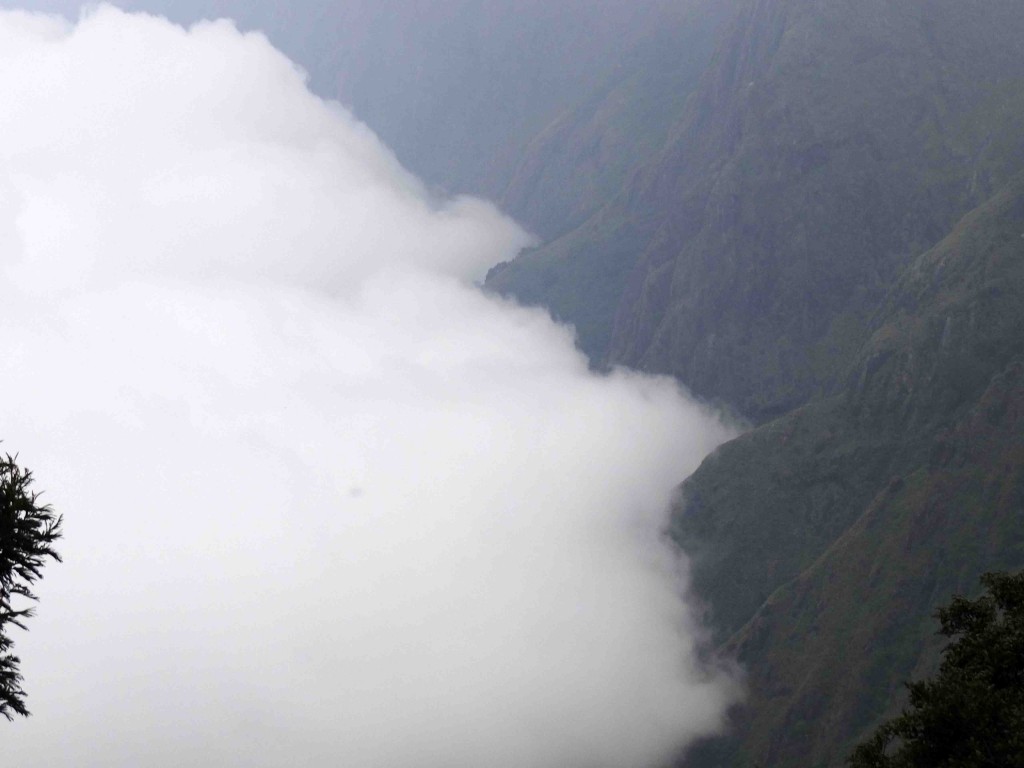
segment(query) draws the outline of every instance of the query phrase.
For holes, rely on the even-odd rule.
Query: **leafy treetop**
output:
[[[909,684],[910,703],[900,716],[880,727],[873,736],[856,748],[849,761],[850,768],[1006,768],[1024,766],[1024,572],[1016,574],[987,573],[981,579],[988,592],[974,601],[956,596],[949,605],[938,611],[942,635],[956,639],[945,648],[939,673],[932,680]]]
[[[61,537],[62,518],[54,514],[48,505],[40,504],[38,494],[30,489],[33,479],[31,472],[18,467],[15,457],[8,455],[0,457],[0,715],[11,721],[15,715],[28,716],[19,668],[20,659],[12,653],[13,642],[8,634],[9,625],[25,629],[24,621],[33,615],[32,607],[16,607],[15,601],[33,601],[37,599],[29,587],[41,577],[43,566],[48,558],[60,561],[60,556],[54,549],[55,542]]]

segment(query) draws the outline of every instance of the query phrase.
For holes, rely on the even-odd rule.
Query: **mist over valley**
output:
[[[1018,0],[488,0],[131,0],[85,7],[67,0],[0,1],[0,301],[1,448],[30,473],[36,497],[18,498],[0,461],[0,707],[24,701],[0,738],[0,763],[20,768],[335,765],[556,768],[750,768],[1012,765],[1024,692],[1019,684],[1024,547],[1024,8]],[[39,579],[13,560],[38,533],[25,510],[46,501],[64,524]],[[905,682],[961,680],[938,735],[913,724],[935,704]]]

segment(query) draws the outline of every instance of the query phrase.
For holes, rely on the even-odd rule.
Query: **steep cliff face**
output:
[[[495,287],[553,308],[558,315],[577,323],[587,351],[597,359],[675,375],[701,395],[726,401],[757,422],[771,418],[836,388],[843,364],[864,340],[863,329],[897,272],[1024,163],[1023,60],[1014,54],[1024,26],[1024,12],[1014,0],[995,0],[976,13],[951,0],[922,5],[908,0],[848,3],[837,0],[747,0],[741,8],[661,151],[631,178],[615,200],[574,231],[495,276]],[[578,284],[587,271],[611,276],[599,288],[618,295],[615,309],[595,318],[588,295],[566,298],[563,283]],[[593,246],[596,231],[612,242],[630,243],[628,247]]]
[[[561,114],[528,145],[502,198],[503,205],[533,227],[545,239],[545,246],[493,270],[486,280],[490,289],[513,296],[524,303],[546,306],[554,316],[576,326],[579,344],[596,364],[605,364],[617,307],[637,257],[637,251],[655,235],[664,212],[628,204],[636,174],[661,154],[709,62],[723,28],[744,0],[690,0],[674,5],[674,15],[652,15],[646,33],[597,88]]]
[[[824,766],[841,764],[850,747],[893,706],[904,680],[929,670],[937,652],[931,613],[954,592],[972,593],[982,571],[1024,567],[1024,176],[1019,177],[959,224],[938,246],[915,259],[903,272],[871,324],[869,337],[847,372],[845,391],[762,427],[718,451],[686,484],[673,533],[694,554],[694,585],[715,618],[725,650],[738,656],[749,671],[750,699],[738,716],[734,737],[701,748],[691,759],[694,765]]]
[[[966,15],[962,3],[868,2],[757,2],[739,19],[694,101],[686,126],[644,180],[641,199],[667,203],[665,239],[642,254],[619,308],[610,354],[615,361],[675,374],[699,391],[726,399],[756,419],[772,417],[833,389],[842,363],[863,339],[859,333],[901,266],[941,237],[958,217],[983,199],[1022,162],[1021,111],[992,115],[993,105],[1020,91],[1024,70],[1007,31],[1024,29],[1024,15],[1018,3],[986,3],[987,13]]]

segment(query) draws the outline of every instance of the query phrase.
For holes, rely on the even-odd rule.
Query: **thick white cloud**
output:
[[[666,381],[631,374],[593,375],[572,347],[570,333],[542,315],[480,294],[471,279],[529,242],[519,227],[480,200],[434,201],[357,120],[306,92],[301,73],[265,41],[222,22],[182,28],[103,6],[77,23],[8,12],[0,16],[0,382],[0,437],[35,473],[47,499],[66,516],[65,564],[47,569],[39,615],[17,640],[34,718],[8,725],[0,745],[2,764],[26,767],[325,766],[555,768],[652,765],[718,723],[735,690],[729,680],[698,663],[692,615],[679,594],[681,564],[660,535],[672,489],[728,431]]]

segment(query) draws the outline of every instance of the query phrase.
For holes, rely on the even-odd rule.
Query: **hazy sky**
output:
[[[473,191],[500,201],[531,141],[564,113],[622,75],[621,67],[636,66],[642,50],[684,51],[693,47],[691,26],[708,27],[693,10],[718,0],[396,0],[120,0],[119,7],[166,15],[179,24],[226,16],[237,20],[243,28],[265,30],[272,43],[307,69],[313,91],[323,96],[340,99],[380,134],[406,165],[437,187],[456,192]],[[79,0],[0,0],[0,6],[28,7],[79,17]],[[665,62],[656,56],[648,62],[654,71],[664,70]],[[573,184],[555,184],[569,191]]]
[[[309,94],[297,69],[258,35],[242,35],[225,22],[185,29],[103,7],[77,24],[17,13],[0,15],[0,303],[1,438],[35,473],[45,499],[66,516],[65,563],[47,568],[39,616],[17,637],[33,718],[3,726],[0,763],[21,768],[228,766],[587,767],[656,765],[696,735],[713,731],[737,691],[729,677],[696,661],[698,630],[680,593],[684,565],[661,536],[675,485],[729,434],[714,415],[689,402],[670,381],[621,372],[596,377],[573,347],[570,331],[531,311],[480,294],[472,281],[529,242],[522,230],[485,202],[434,199],[352,115]]]

